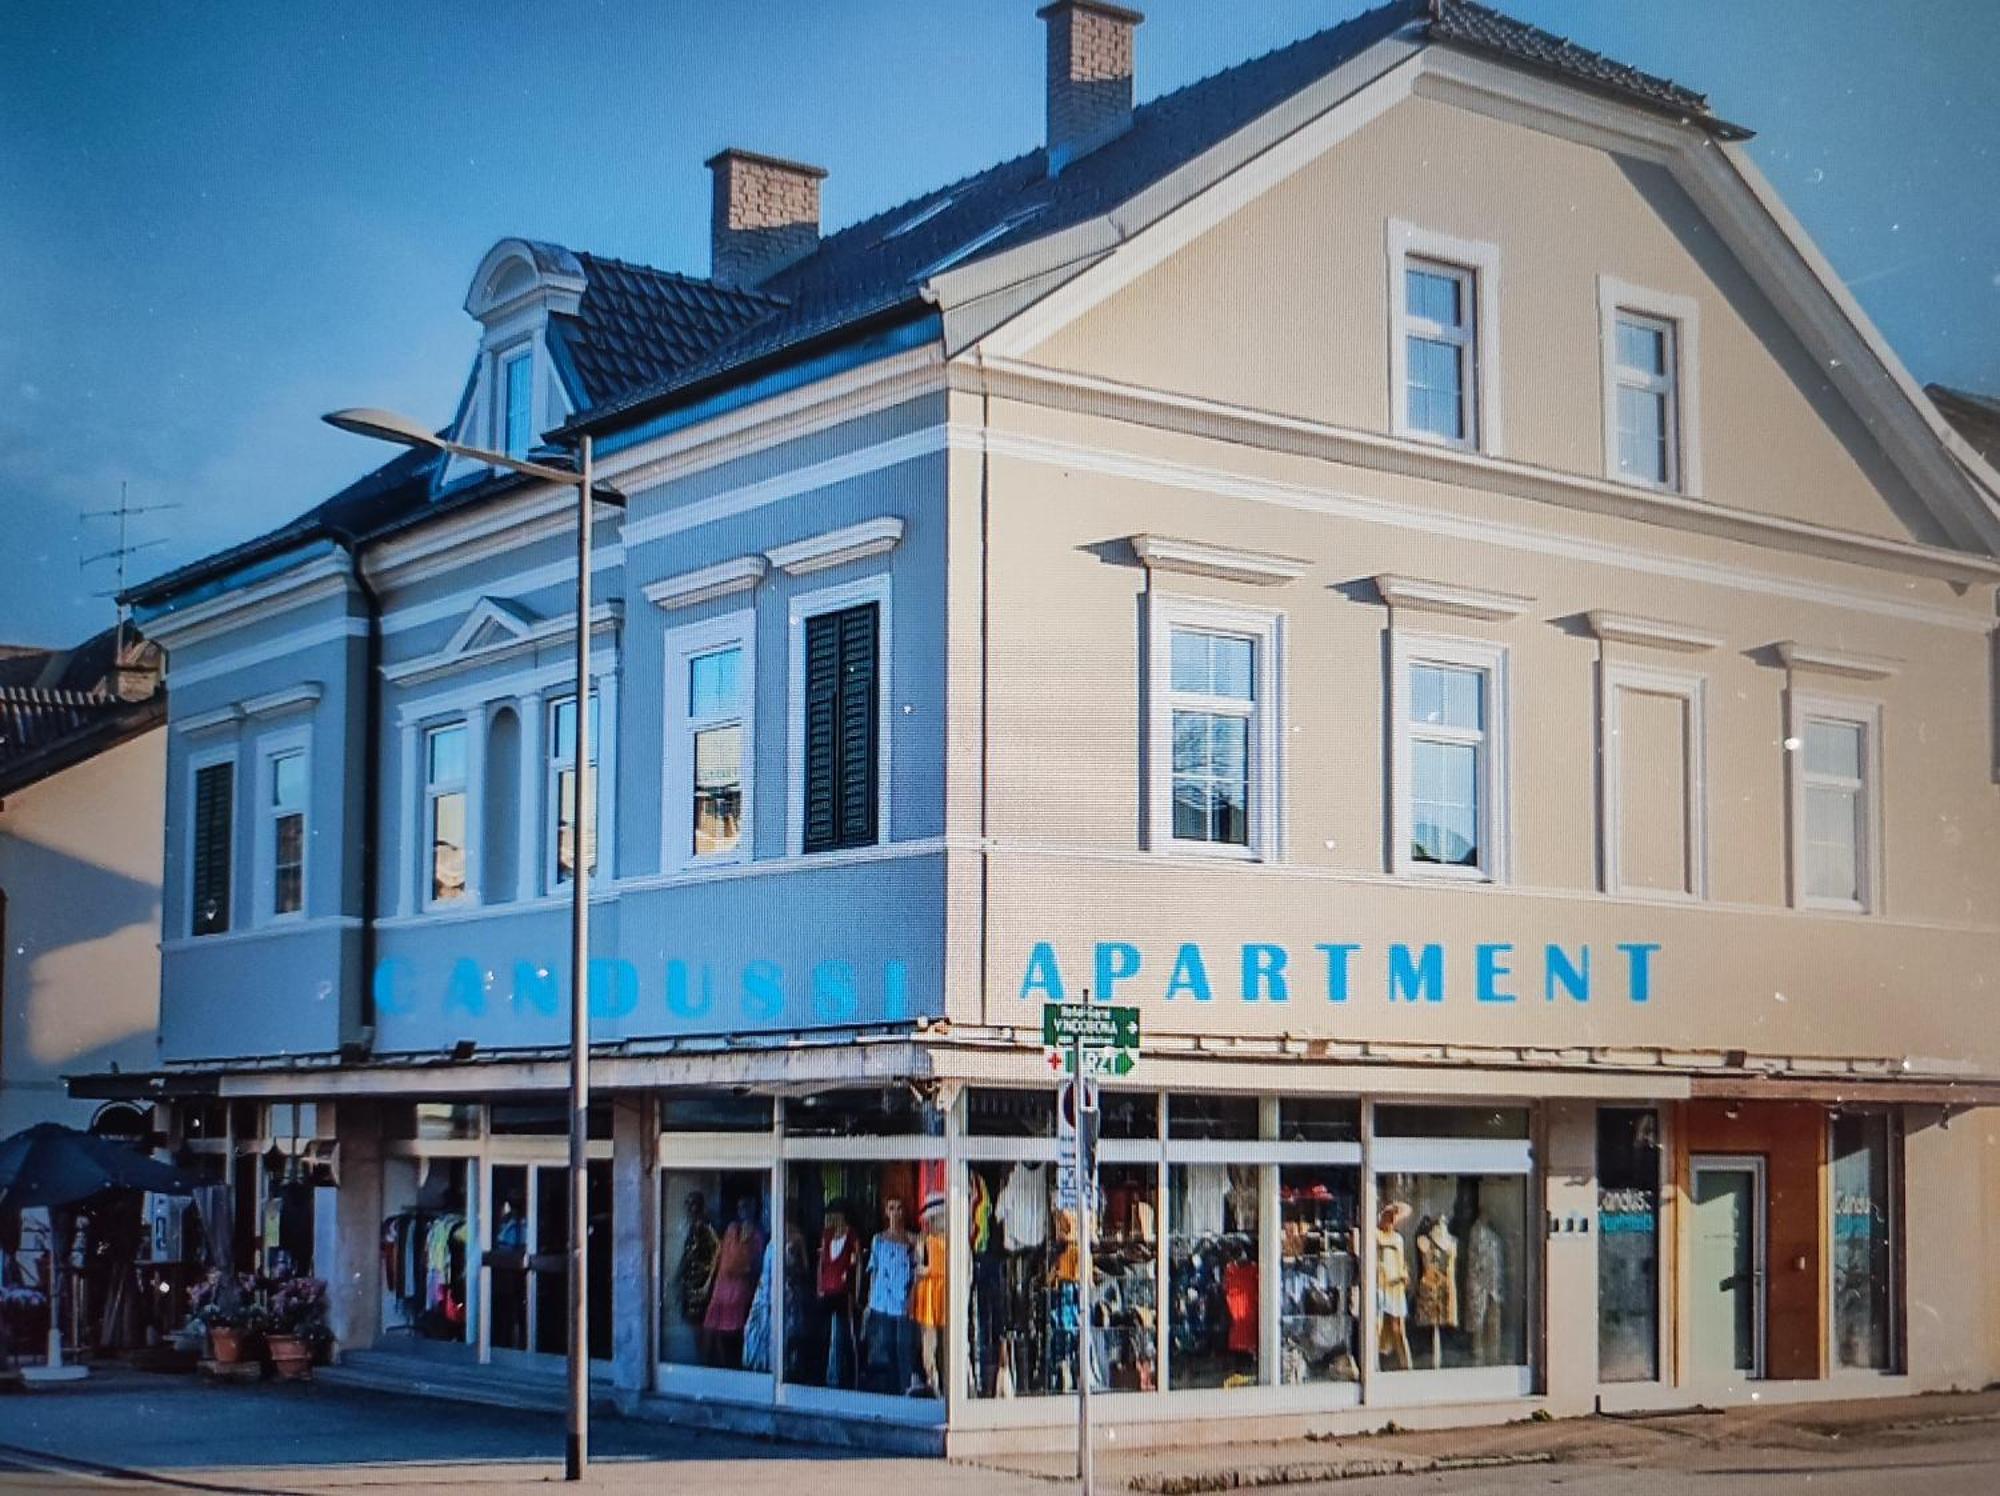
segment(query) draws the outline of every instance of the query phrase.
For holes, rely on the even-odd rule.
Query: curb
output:
[[[1451,1456],[1378,1456],[1336,1461],[1283,1464],[1177,1474],[1139,1475],[1128,1480],[1126,1489],[1154,1496],[1195,1496],[1200,1493],[1234,1490],[1263,1489],[1397,1475],[1412,1475],[1555,1463],[1555,1455],[1545,1451],[1514,1454]]]

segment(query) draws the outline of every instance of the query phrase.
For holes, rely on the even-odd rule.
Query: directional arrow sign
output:
[[[1080,1037],[1086,1048],[1137,1050],[1140,1044],[1140,1012],[1139,1008],[1080,1003],[1050,1003],[1043,1007],[1043,1040],[1045,1047],[1070,1046]]]

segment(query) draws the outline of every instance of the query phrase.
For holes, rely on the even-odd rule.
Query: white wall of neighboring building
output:
[[[0,1138],[44,1119],[86,1126],[99,1103],[67,1099],[62,1075],[150,1069],[156,1065],[166,729],[157,727],[0,801],[0,893],[5,895],[5,939],[0,968]]]

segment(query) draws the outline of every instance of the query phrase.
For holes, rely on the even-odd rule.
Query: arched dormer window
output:
[[[482,327],[479,355],[454,427],[459,441],[522,456],[573,412],[574,402],[549,351],[549,318],[576,314],[587,282],[578,258],[562,246],[510,237],[491,248],[473,275],[464,308]],[[440,488],[479,472],[477,465],[454,458],[440,476]]]

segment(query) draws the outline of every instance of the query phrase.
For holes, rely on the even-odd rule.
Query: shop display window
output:
[[[1342,1098],[1282,1097],[1279,1103],[1279,1138],[1288,1141],[1346,1143],[1359,1143],[1361,1105],[1358,1100]]]
[[[383,1322],[385,1330],[429,1341],[466,1342],[475,1339],[468,1304],[468,1160],[392,1158],[385,1162],[384,1191],[387,1210],[382,1228]]]
[[[1376,1343],[1380,1368],[1388,1372],[1527,1365],[1528,1179],[1514,1174],[1390,1173],[1378,1176]]]
[[[476,1140],[480,1137],[481,1109],[477,1104],[421,1102],[404,1107],[393,1107],[388,1110],[385,1121],[385,1132],[388,1137],[399,1140],[464,1141]]]
[[[1838,1367],[1884,1371],[1893,1369],[1893,1256],[1891,1190],[1891,1129],[1887,1115],[1843,1112],[1832,1121],[1832,1274],[1834,1349]]]
[[[1280,1382],[1286,1384],[1327,1381],[1358,1382],[1360,1291],[1359,1170],[1351,1167],[1285,1166],[1279,1168],[1280,1230]]]
[[[1375,1109],[1374,1133],[1377,1137],[1523,1140],[1529,1138],[1529,1114],[1525,1108],[1472,1105],[1429,1106],[1384,1104]]]
[[[771,1098],[714,1091],[667,1093],[660,1098],[660,1128],[666,1133],[770,1133],[773,1125],[773,1108]]]
[[[768,1170],[666,1169],[660,1175],[662,1261],[660,1359],[670,1364],[762,1372],[770,1371],[772,1282],[776,1255],[767,1251],[770,1229]]]
[[[1661,1156],[1658,1113],[1652,1109],[1601,1107],[1597,1112],[1599,1380],[1603,1382],[1652,1381],[1659,1379],[1660,1219]]]
[[[1259,1379],[1259,1167],[1188,1162],[1169,1166],[1170,1213],[1169,1278],[1170,1385],[1175,1389],[1255,1386]],[[1178,1097],[1169,1110],[1170,1123],[1178,1104]]]
[[[569,1112],[567,1099],[559,1096],[514,1102],[496,1102],[490,1108],[489,1129],[492,1136],[568,1136]],[[596,1142],[612,1138],[611,1108],[608,1101],[590,1104],[586,1116],[586,1137]]]
[[[971,1137],[990,1137],[1050,1138],[1055,1135],[1055,1101],[1053,1092],[1047,1089],[1025,1090],[985,1088],[972,1088],[966,1095],[966,1132]]]
[[[787,1134],[796,1137],[901,1136],[936,1135],[943,1131],[936,1109],[923,1103],[906,1085],[879,1088],[829,1091],[787,1100],[784,1122]]]
[[[967,1324],[971,1391],[979,1399],[1069,1394],[1076,1390],[1078,1341],[1085,1318],[1081,1311],[1075,1215],[1056,1204],[1054,1164],[1045,1162],[981,1162],[967,1165],[971,1258]],[[1100,1212],[1094,1223],[1090,1325],[1095,1391],[1152,1391],[1157,1385],[1157,1226],[1156,1171],[1152,1166],[1105,1164],[1099,1168]]]
[[[891,1161],[795,1161],[786,1166],[786,1219],[793,1241],[805,1292],[797,1297],[803,1313],[787,1325],[786,1382],[903,1397],[942,1397],[945,1389],[944,1364],[949,1322],[945,1163],[939,1159]],[[788,1124],[799,1104],[787,1109]]]
[[[1099,1137],[1103,1139],[1155,1141],[1159,1136],[1159,1099],[1156,1093],[1119,1091],[1103,1087],[1100,1091]]]
[[[1259,1098],[1252,1096],[1218,1095],[1195,1093],[1175,1093],[1168,1098],[1168,1136],[1175,1139],[1240,1141],[1257,1139],[1260,1133]]]

